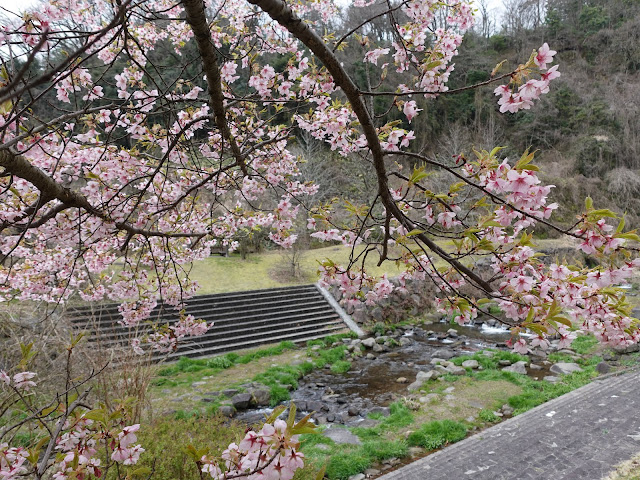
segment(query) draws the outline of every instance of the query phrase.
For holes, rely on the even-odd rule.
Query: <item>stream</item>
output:
[[[299,388],[291,393],[291,399],[296,405],[301,415],[314,412],[313,418],[316,423],[338,423],[350,426],[365,426],[372,421],[367,419],[367,414],[373,412],[387,413],[389,404],[401,397],[409,395],[408,384],[414,381],[418,372],[432,370],[431,359],[437,358],[446,360],[487,348],[507,348],[504,343],[510,335],[508,330],[486,324],[471,326],[460,326],[442,322],[422,326],[404,327],[396,331],[392,336],[401,346],[387,348],[374,354],[368,349],[369,354],[353,360],[351,369],[343,374],[332,373],[329,368],[314,371],[299,380]],[[249,423],[261,421],[272,410],[263,408],[238,412],[236,419]],[[530,370],[529,375],[539,379],[549,374],[547,367],[540,370]],[[397,381],[402,377],[406,378],[405,383]]]

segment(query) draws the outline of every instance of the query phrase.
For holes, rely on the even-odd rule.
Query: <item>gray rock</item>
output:
[[[373,353],[369,353],[366,355],[366,359],[371,360],[375,359],[376,357]]]
[[[374,343],[373,348],[373,352],[378,353],[388,351],[388,347],[386,345],[382,345],[377,343]]]
[[[530,369],[536,371],[542,370],[543,367],[542,366],[531,363],[529,366]]]
[[[458,336],[458,331],[452,328],[447,331],[447,335],[450,337],[457,338]]]
[[[427,372],[419,371],[416,376],[416,381],[423,381],[423,382],[438,378],[441,374],[436,370],[432,370]]]
[[[250,405],[252,403],[253,397],[251,393],[240,393],[235,395],[231,398],[231,402],[236,409],[239,410],[247,409]]]
[[[386,417],[390,415],[390,411],[389,407],[382,407],[378,406],[378,407],[371,408],[368,413],[379,413]]]
[[[271,399],[269,390],[264,388],[256,388],[258,389],[253,389],[248,393],[251,393],[253,397],[253,401],[254,401],[256,405],[261,406],[269,405]]]
[[[239,393],[239,390],[235,389],[227,389],[222,391],[222,394],[226,396],[227,397],[231,397]]]
[[[466,372],[465,368],[459,367],[461,366],[452,365],[448,367],[447,366],[447,371],[452,374],[455,375],[461,376],[466,374]]]
[[[412,343],[412,340],[406,337],[401,337],[399,341],[400,345],[402,346],[406,346]]]
[[[511,416],[514,412],[514,408],[507,404],[504,404],[501,409],[502,413],[507,416]]]
[[[362,443],[359,438],[348,430],[343,428],[327,428],[323,433],[323,435],[329,438],[338,444],[346,444],[359,445]]]
[[[219,407],[217,411],[222,415],[230,418],[234,415],[236,411],[234,407],[230,405],[224,405]]]
[[[348,477],[348,480],[363,480],[366,478],[365,474],[361,473],[357,473],[359,474],[353,475]]]
[[[347,413],[351,416],[355,416],[359,415],[360,411],[358,407],[352,406],[350,406],[347,411]]]
[[[363,345],[367,348],[373,348],[373,347],[376,343],[375,339],[371,337],[362,340],[362,345]]]
[[[439,397],[438,394],[432,393],[419,398],[419,402],[424,404],[429,403],[434,400],[435,400]]]
[[[526,367],[527,362],[523,361],[519,361],[515,363],[502,369],[502,371],[515,372],[513,373],[525,374],[525,376],[527,372]]]
[[[399,377],[396,379],[396,383],[408,383],[408,379],[405,377]]]
[[[603,374],[609,373],[611,369],[611,365],[603,361],[596,365],[595,369],[598,373]]]
[[[416,391],[420,389],[423,386],[424,382],[419,380],[414,381],[416,382],[411,383],[408,387],[408,391]]]
[[[498,362],[499,366],[510,366],[512,362],[508,360],[504,359],[506,360],[499,360]]]
[[[559,374],[569,374],[575,372],[582,372],[583,370],[578,364],[574,363],[569,363],[561,362],[553,365],[550,370],[552,373]]]
[[[543,380],[553,384],[557,383],[561,380],[560,377],[554,376],[545,376],[543,379]]]
[[[466,368],[477,369],[479,366],[478,362],[476,360],[470,359],[471,360],[467,360],[462,363],[462,367]]]

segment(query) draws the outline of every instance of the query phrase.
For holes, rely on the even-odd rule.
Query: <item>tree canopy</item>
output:
[[[569,344],[577,327],[594,332],[605,343],[624,346],[639,341],[640,334],[622,293],[613,287],[631,277],[639,262],[626,242],[638,240],[617,215],[588,203],[571,228],[556,227],[549,218],[558,205],[546,202],[552,187],[541,183],[530,151],[514,162],[501,157],[501,146],[443,161],[426,154],[412,128],[434,97],[462,94],[491,84],[498,99],[496,108],[507,114],[530,108],[560,74],[553,60],[555,52],[545,43],[510,70],[501,63],[474,82],[451,90],[447,85],[464,33],[474,25],[473,7],[464,1],[426,2],[415,0],[390,3],[358,0],[349,7],[347,20],[337,20],[341,7],[330,1],[237,0],[220,2],[196,0],[112,1],[54,0],[22,15],[9,15],[3,27],[1,105],[0,295],[4,298],[60,303],[77,294],[86,302],[108,299],[120,302],[123,322],[131,326],[146,318],[159,299],[178,308],[198,287],[189,277],[189,266],[219,244],[235,248],[241,231],[265,231],[273,242],[287,249],[296,241],[295,218],[306,214],[312,237],[353,247],[350,265],[323,264],[321,281],[339,286],[344,302],[376,302],[407,281],[431,279],[440,287],[439,308],[463,324],[476,316],[487,300],[499,303],[514,334],[514,347],[526,352],[528,341],[517,335],[525,329],[535,332],[532,344],[546,346],[548,336],[558,334]],[[369,202],[312,201],[319,187],[300,176],[302,158],[291,150],[306,134],[373,174],[376,185]],[[544,263],[532,247],[531,232],[536,222],[567,236],[583,251],[599,259],[593,268]],[[186,316],[175,325],[148,338],[159,349],[170,349],[181,336],[205,333],[207,325]],[[367,274],[365,259],[396,262],[406,267],[397,284]],[[448,185],[430,181],[434,170],[447,173]]]

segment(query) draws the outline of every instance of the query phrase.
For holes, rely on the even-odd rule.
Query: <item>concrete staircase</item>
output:
[[[204,336],[181,339],[175,352],[168,354],[168,360],[184,356],[196,358],[212,356],[225,352],[288,340],[296,343],[347,331],[348,327],[343,319],[345,313],[337,311],[335,302],[330,302],[316,285],[300,286],[197,296],[186,302],[185,313],[214,324]],[[114,347],[129,343],[131,338],[152,332],[151,323],[162,324],[174,324],[179,316],[174,307],[159,305],[153,310],[149,321],[138,326],[136,332],[118,323],[121,319],[117,304],[98,305],[88,305],[68,308],[66,314],[75,328],[91,331],[91,341],[99,342],[101,348]],[[156,354],[165,359],[167,354]]]

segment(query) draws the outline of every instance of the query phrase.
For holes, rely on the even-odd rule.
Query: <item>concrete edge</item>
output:
[[[316,283],[315,286],[331,306],[339,315],[341,318],[350,329],[357,334],[359,338],[366,336],[365,332],[356,324],[353,320],[342,308],[333,296],[323,287],[318,283]]]
[[[468,436],[462,440],[434,452],[418,459],[400,468],[387,473],[378,478],[378,480],[392,480],[398,478],[402,478],[402,470],[410,466],[419,467],[426,464],[439,456],[450,453],[459,449],[463,449],[468,445],[482,440],[483,437],[514,428],[519,428],[523,422],[527,422],[530,418],[534,418],[545,410],[552,409],[555,404],[566,402],[568,400],[585,395],[592,390],[599,387],[602,381],[609,380],[613,377],[618,377],[623,375],[636,373],[640,372],[640,367],[632,367],[619,372],[615,372],[594,378],[593,381],[583,386],[535,407],[519,415],[510,418],[495,425]]]

